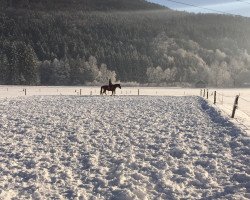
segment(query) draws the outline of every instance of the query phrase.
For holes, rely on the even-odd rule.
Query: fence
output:
[[[250,89],[223,89],[219,90],[209,89],[200,89],[200,95],[207,99],[218,106],[224,111],[231,116],[236,116],[239,114],[243,114],[250,118]],[[15,97],[20,96],[43,95],[77,95],[81,96],[94,95],[100,95],[100,87],[72,87],[50,86],[0,86],[0,97]],[[195,96],[199,95],[199,90],[195,89],[179,88],[159,88],[149,87],[145,88],[141,87],[122,87],[122,89],[117,88],[116,95],[138,95],[171,96]],[[237,102],[234,101],[237,95],[239,96]],[[235,111],[233,115],[233,110]]]
[[[231,117],[235,117],[238,119],[240,118],[244,120],[247,119],[249,122],[249,131],[250,129],[250,89],[203,89],[199,91],[197,88],[189,89],[191,88],[172,88],[136,87],[122,87],[122,89],[117,88],[116,94],[120,96],[120,95],[135,96],[141,95],[146,96],[146,95],[155,96],[195,96],[199,95],[205,98],[209,101],[217,106],[222,111],[227,115]],[[23,96],[44,95],[60,95],[89,96],[100,95],[100,87],[80,87],[74,86],[70,87],[56,86],[0,86],[0,98],[7,98]],[[237,102],[236,99],[237,95],[238,97]]]
[[[231,110],[231,117],[234,118],[236,111],[239,111],[243,113],[250,118],[250,90],[245,90],[244,94],[245,97],[243,97],[241,93],[237,93],[237,90],[228,90],[225,92],[219,92],[215,90],[212,90],[211,93],[208,89],[204,89],[205,92],[204,93],[202,88],[200,93],[202,96],[214,104],[219,106],[222,107],[227,110]],[[238,89],[240,90],[244,90],[245,89]]]
[[[203,88],[200,92],[201,96],[202,96],[212,103],[214,104],[223,112],[228,116],[232,118],[236,118],[246,129],[248,132],[250,129],[250,89],[234,89],[214,90],[207,90],[206,88],[206,95],[204,95],[204,90]]]
[[[3,97],[15,97],[22,96],[45,95],[76,95],[83,96],[96,95],[100,95],[100,87],[75,87],[47,86],[49,87],[43,86],[0,86],[0,98]],[[168,88],[164,88],[136,87],[122,87],[122,89],[117,88],[116,90],[116,94],[119,95],[125,95],[130,96],[128,95],[136,96],[140,95],[167,96],[191,96],[193,95],[198,96],[197,89]],[[108,93],[106,94],[110,94],[112,93]]]

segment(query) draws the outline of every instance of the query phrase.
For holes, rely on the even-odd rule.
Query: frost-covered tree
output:
[[[84,78],[85,82],[92,82],[97,78],[99,74],[99,70],[97,64],[97,60],[94,56],[90,56],[88,61],[84,63]]]
[[[22,63],[23,65],[23,73],[22,73],[25,79],[25,84],[34,85],[35,85],[39,84],[40,80],[39,81],[38,70],[38,60],[35,53],[33,48],[29,45],[27,46],[25,46],[24,57],[24,59]]]
[[[56,86],[57,85],[69,85],[70,75],[70,67],[69,62],[67,58],[66,58],[62,60],[60,60],[59,66],[60,68],[57,72]]]
[[[240,86],[241,84],[240,75],[248,70],[246,69],[244,61],[240,59],[239,60],[235,58],[231,58],[233,59],[230,59],[230,61],[228,65],[228,69],[230,73],[232,81],[232,85],[235,87],[236,86]]]
[[[220,63],[218,62],[214,62],[212,66],[211,64],[210,71],[210,79],[211,85],[213,85],[217,87],[226,87],[230,86],[230,73],[228,69],[228,64],[224,61]]]
[[[226,54],[218,49],[216,49],[215,52],[215,60],[219,62],[220,62],[224,61],[227,56],[226,55]]]
[[[67,85],[69,84],[70,76],[70,68],[68,59],[61,60],[55,59],[54,60],[51,64],[52,72],[52,83],[53,81],[55,85]]]
[[[107,65],[105,64],[101,64],[99,71],[99,74],[96,80],[97,82],[101,83],[105,84],[103,83],[108,83],[108,81],[110,78],[112,82],[115,82],[116,80],[116,75],[115,71],[108,70]]]
[[[52,71],[51,62],[47,60],[45,60],[45,61],[41,63],[40,68],[40,76],[41,84],[44,85],[48,85],[52,84]]]
[[[71,59],[70,62],[70,81],[71,85],[83,85],[85,82],[84,77],[84,73],[85,59],[78,57],[75,59]]]
[[[165,74],[164,72],[160,66],[158,66],[155,68],[151,67],[147,69],[147,74],[149,82],[154,83],[158,83],[158,84],[164,81],[165,78],[166,80]]]

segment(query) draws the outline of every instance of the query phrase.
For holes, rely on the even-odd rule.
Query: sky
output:
[[[250,0],[172,0],[174,1],[181,2],[185,4],[192,4],[201,7],[209,9],[223,12],[228,13],[235,15],[239,15],[243,16],[250,17]],[[179,10],[184,11],[199,13],[213,13],[213,11],[206,10],[201,8],[197,8],[172,2],[168,0],[147,0],[151,2],[160,4],[175,10]]]

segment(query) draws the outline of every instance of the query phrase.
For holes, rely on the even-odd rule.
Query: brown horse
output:
[[[106,94],[106,91],[112,91],[112,95],[115,95],[115,91],[117,87],[121,89],[121,85],[119,84],[114,84],[110,86],[108,85],[101,86],[100,96],[101,95]]]

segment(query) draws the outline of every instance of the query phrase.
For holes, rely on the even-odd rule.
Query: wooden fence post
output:
[[[140,95],[139,88],[138,90],[138,97]]]
[[[216,104],[216,99],[217,97],[216,98],[217,94],[216,93],[218,92],[214,91],[214,104]]]
[[[207,88],[207,99],[209,99],[209,92]]]
[[[205,99],[205,88],[203,92],[203,96]]]
[[[82,89],[80,89],[80,97],[82,94]]]
[[[25,95],[25,97],[27,93],[26,89],[23,89]]]
[[[235,116],[236,108],[237,110],[238,106],[239,95],[237,95],[235,99],[233,109],[231,118],[234,118]]]

